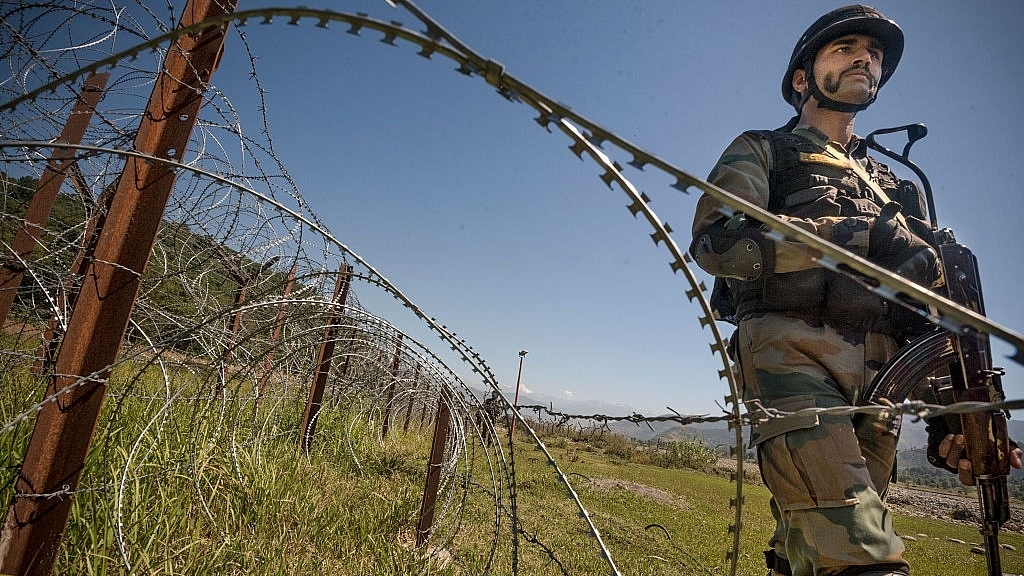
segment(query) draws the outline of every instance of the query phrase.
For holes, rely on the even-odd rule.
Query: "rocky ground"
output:
[[[889,507],[896,511],[906,515],[923,516],[942,519],[951,522],[976,526],[980,525],[980,506],[976,494],[955,494],[918,487],[899,485],[892,485],[887,500]],[[1024,533],[1024,512],[1019,504],[1011,503],[1011,518],[1002,526],[1001,531]]]

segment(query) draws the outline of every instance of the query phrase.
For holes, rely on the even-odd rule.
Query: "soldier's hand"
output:
[[[948,434],[941,441],[938,448],[939,457],[945,458],[947,466],[952,469],[956,469],[961,483],[970,487],[975,484],[972,464],[965,451],[965,438],[963,434]],[[1021,469],[1024,464],[1021,448],[1015,445],[1011,445],[1010,456],[1010,463],[1013,468]]]
[[[938,258],[937,254],[929,245],[919,250],[910,257],[895,267],[894,272],[898,275],[909,279],[914,282],[927,287],[932,285],[939,277]]]
[[[929,286],[937,280],[939,276],[937,253],[926,241],[916,236],[898,216],[902,207],[897,203],[891,202],[882,207],[880,214],[876,217],[869,233],[868,259],[920,285]]]

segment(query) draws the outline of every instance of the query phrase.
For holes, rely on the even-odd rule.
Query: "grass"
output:
[[[726,478],[695,471],[674,469],[622,461],[603,454],[567,447],[553,449],[556,461],[570,462],[565,468],[588,478],[577,477],[580,493],[608,541],[620,570],[625,574],[727,574],[726,558],[728,526],[733,517],[728,504],[734,493],[734,485]],[[970,552],[970,543],[981,542],[977,528],[932,519],[897,515],[895,521],[898,531],[913,538],[906,541],[908,558],[916,573],[935,575],[981,574],[985,572],[984,556]],[[767,506],[769,495],[763,486],[749,485],[744,487],[745,503],[738,574],[763,574],[761,552],[773,528]],[[1003,570],[1009,573],[1021,573],[1024,569],[1024,556],[1020,552],[1024,539],[1021,534],[1003,533],[999,541],[1015,549],[1002,551]],[[608,478],[620,479],[619,485],[596,481]],[[655,522],[666,529],[644,529]],[[658,489],[653,494],[643,487]]]
[[[360,468],[336,446],[326,446],[309,459],[297,452],[297,434],[255,449],[201,450],[184,459],[170,450],[149,456],[154,475],[146,475],[146,467],[135,471],[125,490],[79,494],[56,572],[83,574],[345,574],[416,574],[426,562],[397,536],[410,531],[417,514],[427,447],[417,437],[379,445],[361,454]],[[168,439],[167,446],[191,447],[195,427],[184,437]],[[321,421],[321,427],[330,432],[329,424]]]
[[[731,544],[728,529],[735,515],[728,502],[735,497],[735,486],[726,479],[698,471],[637,463],[569,443],[563,446],[554,443],[553,456],[568,474],[608,545],[622,574],[681,574],[728,573],[726,554]],[[574,515],[560,510],[556,518],[545,518],[542,512],[557,501],[559,493],[555,486],[537,484],[522,498],[534,501],[541,518],[525,514],[523,524],[541,529],[547,522],[566,521],[573,525]],[[751,552],[741,554],[739,574],[763,573],[759,566],[762,544],[752,542],[743,548]],[[571,574],[603,573],[593,543],[583,543],[583,550],[592,551],[593,560],[573,567]],[[754,518],[753,525],[744,527],[745,540],[765,534],[769,527]],[[767,495],[748,496],[746,501],[767,504]],[[553,546],[557,553],[570,553],[569,547],[559,543]]]
[[[543,439],[561,474],[520,430],[512,460],[506,463],[476,443],[449,445],[461,449],[446,475],[430,547],[414,546],[433,428],[396,426],[381,440],[378,409],[358,400],[326,406],[318,421],[315,445],[309,456],[298,451],[297,425],[305,400],[299,395],[256,413],[250,400],[213,400],[200,374],[174,376],[181,386],[179,399],[169,404],[141,392],[162,387],[163,381],[127,368],[116,376],[94,442],[54,573],[93,575],[151,574],[172,575],[336,575],[481,574],[575,575],[608,574],[611,570],[561,477],[568,478],[622,575],[729,574],[735,485],[730,479],[710,472],[710,455],[699,444],[680,442],[659,453],[619,437],[582,438],[549,431]],[[916,573],[939,576],[984,573],[984,559],[963,542],[979,542],[977,528],[924,518],[896,516],[897,529],[907,536],[907,555]],[[761,485],[745,484],[738,575],[763,575],[762,551],[773,528],[767,505],[769,494]],[[0,375],[2,414],[17,414],[15,400],[38,396],[38,384],[24,372],[8,371]],[[1016,548],[1002,553],[1004,572],[1024,573],[1024,535],[1003,533],[1000,540]],[[16,462],[31,425],[22,423],[1,438],[9,450],[7,465]],[[0,495],[9,502],[12,490],[8,479]],[[518,530],[512,531],[511,511],[519,518]]]

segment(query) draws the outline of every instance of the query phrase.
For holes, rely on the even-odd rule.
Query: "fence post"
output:
[[[432,530],[434,515],[444,458],[444,451],[450,426],[450,410],[442,391],[439,396],[437,416],[435,422],[434,435],[426,477],[424,493],[421,506],[421,511],[416,533],[416,547],[422,547],[429,538]]]
[[[51,574],[72,505],[72,495],[77,490],[106,389],[106,383],[124,336],[143,273],[176,178],[174,169],[163,163],[129,157],[119,180],[110,209],[74,308],[45,396],[57,400],[45,403],[39,413],[15,487],[15,492],[0,539],[0,573],[39,576]],[[154,156],[181,161],[203,100],[203,94],[222,52],[227,28],[226,24],[181,37],[169,49],[138,130],[134,148]],[[188,26],[233,11],[237,0],[189,0],[182,13],[181,26]]]
[[[424,401],[422,410],[420,414],[419,428],[423,428],[426,422],[426,418],[428,411],[428,406],[426,401]]]
[[[281,303],[276,317],[274,330],[273,330],[267,355],[265,360],[263,373],[257,385],[255,396],[257,405],[259,405],[264,387],[272,368],[274,351],[281,337],[287,304],[287,300],[291,293],[297,272],[297,260],[290,271],[284,290]]]
[[[409,427],[415,398],[415,394],[414,393],[417,387],[421,368],[421,364],[417,362],[413,379],[413,384],[410,392],[408,405],[402,430],[407,431]]]
[[[339,339],[339,341],[344,342],[346,348],[345,352],[342,356],[343,360],[337,374],[337,378],[331,382],[330,392],[336,397],[340,396],[340,387],[339,383],[343,382],[347,379],[352,360],[352,357],[355,345],[355,335],[358,330],[356,326],[350,326],[347,332],[348,335]]]
[[[231,364],[238,333],[241,327],[242,307],[245,302],[246,294],[250,283],[279,260],[281,256],[275,256],[263,264],[257,272],[251,274],[240,268],[230,257],[222,246],[214,244],[213,248],[223,264],[228,274],[237,283],[234,292],[234,302],[229,323],[229,339],[225,349],[223,363]],[[220,389],[217,397],[222,397],[224,390]]]
[[[96,201],[96,207],[88,222],[83,235],[83,240],[69,273],[64,282],[64,292],[58,294],[58,309],[73,309],[82,280],[86,272],[88,264],[94,253],[98,234],[102,231],[103,224],[109,212],[114,192],[114,184],[103,189]],[[42,378],[53,366],[61,339],[61,328],[58,315],[55,311],[51,316],[48,326],[42,337],[36,356],[33,370]],[[87,195],[80,191],[83,196]]]
[[[395,352],[389,374],[390,378],[390,382],[387,391],[387,400],[386,400],[381,433],[381,438],[386,437],[389,430],[389,424],[394,396],[398,378],[398,372],[402,342],[402,335],[399,333],[396,343]]]
[[[46,225],[60,189],[69,171],[75,164],[75,149],[54,147],[49,160],[37,185],[37,189],[27,207],[22,221],[11,244],[12,256],[0,265],[0,326],[5,324],[26,270],[24,262],[30,261]],[[56,142],[75,145],[80,144],[97,105],[103,96],[109,73],[93,73],[86,80],[63,130]]]
[[[213,247],[225,267],[227,273],[235,283],[235,287],[233,291],[234,299],[231,315],[229,321],[229,340],[225,347],[224,362],[230,364],[237,335],[240,328],[241,318],[241,307],[244,303],[247,289],[252,277],[240,269],[230,258],[222,247],[215,244]],[[224,390],[220,390],[221,395]]]
[[[521,380],[524,358],[529,352],[525,350],[521,350],[518,354],[520,358],[519,369],[517,377],[514,401],[513,402],[513,406],[517,412],[518,408],[518,403]],[[510,447],[514,445],[514,439],[517,420],[516,414],[512,412],[509,436]]]
[[[347,264],[342,264],[339,269],[338,276],[332,300],[336,305],[332,306],[331,311],[318,354],[316,365],[316,371],[300,427],[300,446],[304,453],[308,453],[312,445],[312,439],[315,431],[317,416],[322,404],[323,395],[331,367],[337,339],[337,333],[340,322],[341,310],[346,304],[351,278]]]

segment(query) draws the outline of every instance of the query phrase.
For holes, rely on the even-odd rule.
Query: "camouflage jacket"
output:
[[[766,208],[784,219],[860,256],[867,257],[871,227],[882,206],[893,199],[913,198],[912,214],[921,208],[920,195],[913,184],[899,179],[884,165],[867,156],[865,143],[855,137],[849,144],[849,150],[827,139],[820,131],[808,126],[799,126],[791,132],[747,132],[736,138],[723,154],[709,177],[709,181],[756,205]],[[723,316],[734,315],[738,318],[757,312],[784,312],[823,319],[835,325],[870,331],[893,332],[898,328],[891,319],[889,303],[865,290],[847,277],[819,267],[805,247],[796,242],[778,241],[773,243],[773,270],[752,282],[731,278],[726,282],[717,282],[715,300],[719,303],[723,301],[720,291],[728,290]],[[706,194],[698,202],[693,227],[694,237],[709,227],[725,225],[716,200]],[[719,270],[705,270],[712,274],[721,274]]]

